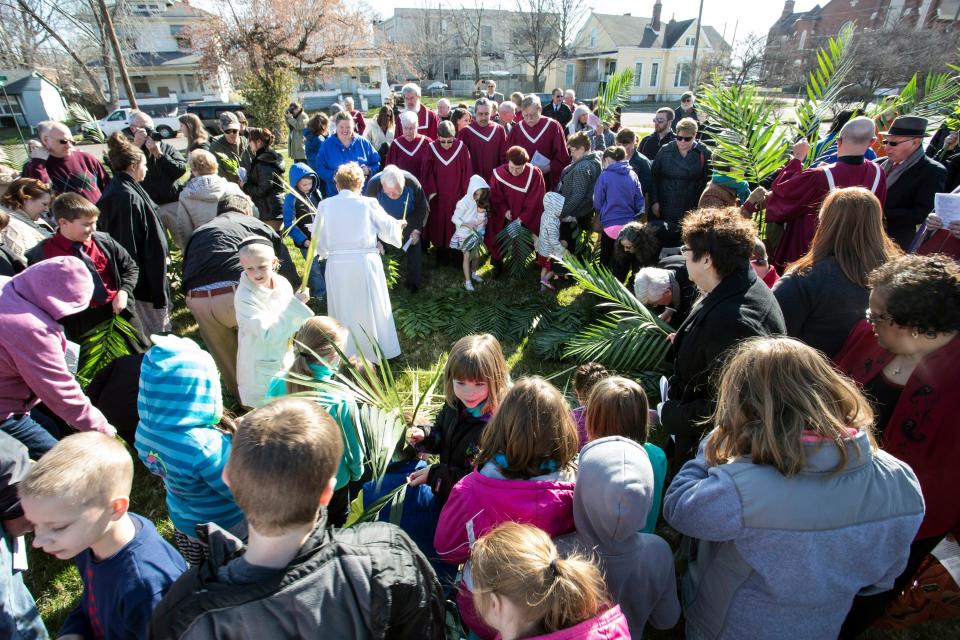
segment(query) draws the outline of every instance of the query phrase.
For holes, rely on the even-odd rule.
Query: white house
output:
[[[46,120],[65,120],[67,115],[66,106],[59,87],[42,75],[34,71],[21,69],[13,70],[0,69],[0,80],[3,86],[0,90],[0,126],[10,127],[15,126],[14,121],[22,127],[34,127],[40,122]]]

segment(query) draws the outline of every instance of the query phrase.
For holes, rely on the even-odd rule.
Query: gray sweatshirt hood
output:
[[[596,548],[602,552],[616,554],[629,551],[621,546],[626,541],[636,539],[645,522],[652,505],[654,493],[654,474],[647,454],[642,445],[624,437],[607,437],[590,442],[581,451],[573,508],[576,530],[580,539],[586,546]]]

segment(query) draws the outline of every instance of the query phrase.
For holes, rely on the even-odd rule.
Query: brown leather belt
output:
[[[206,290],[201,290],[193,289],[188,292],[188,296],[191,298],[209,298],[232,293],[236,290],[236,285],[232,285],[230,286],[217,288]]]

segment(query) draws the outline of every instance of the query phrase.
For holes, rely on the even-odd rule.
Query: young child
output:
[[[572,416],[577,426],[581,450],[589,440],[586,427],[586,421],[587,401],[591,391],[598,382],[612,375],[602,364],[595,362],[589,362],[577,367],[572,380],[574,390],[579,406],[572,410]]]
[[[687,462],[674,478],[664,498],[664,520],[679,532],[696,539],[682,590],[687,637],[720,639],[769,637],[772,629],[789,629],[790,638],[837,638],[855,596],[880,593],[891,588],[908,560],[911,545],[924,517],[924,503],[918,480],[908,465],[878,448],[873,436],[874,415],[871,404],[853,381],[839,374],[823,354],[794,339],[766,337],[742,341],[727,362],[717,386],[717,407],[709,422],[716,426],[701,443],[696,458]]]
[[[450,249],[461,249],[463,256],[463,271],[465,279],[465,288],[469,291],[475,291],[472,282],[482,283],[483,279],[476,273],[479,247],[483,240],[490,207],[490,187],[482,177],[473,174],[470,179],[466,193],[457,203],[452,216],[452,221],[456,229],[450,241]]]
[[[258,407],[265,403],[267,390],[274,375],[279,370],[284,369],[289,340],[304,321],[314,314],[304,303],[309,299],[309,291],[303,291],[295,295],[289,281],[275,273],[279,263],[271,242],[261,236],[252,236],[239,244],[239,260],[243,270],[235,295],[235,305],[238,330],[237,379],[241,404],[246,407]]]
[[[632,638],[641,638],[648,620],[656,629],[670,629],[678,621],[681,610],[677,596],[673,553],[668,543],[659,536],[641,532],[654,504],[654,474],[643,445],[626,438],[614,436],[594,440],[581,450],[578,460],[578,473],[573,505],[576,533],[561,537],[556,542],[562,553],[572,550],[594,555],[598,560],[613,601],[619,604],[628,622]]]
[[[441,505],[445,503],[454,485],[473,470],[482,434],[507,391],[509,380],[509,373],[500,343],[490,333],[463,337],[453,345],[444,368],[444,392],[446,401],[436,418],[432,427],[414,427],[409,430],[408,440],[423,453],[439,454],[439,462],[410,474],[410,485],[429,484]]]
[[[641,637],[631,633],[620,606],[609,604],[602,574],[596,565],[581,556],[561,557],[549,536],[538,528],[526,524],[505,523],[479,539],[474,546],[473,557],[474,603],[483,620],[505,640],[585,640],[589,639],[620,640]]]
[[[561,393],[543,378],[533,377],[521,380],[507,393],[493,418],[481,436],[480,453],[475,457],[476,469],[457,483],[441,513],[434,542],[440,559],[455,564],[467,562],[458,595],[459,610],[468,627],[481,638],[490,639],[495,635],[477,616],[471,601],[470,556],[473,542],[501,523],[510,521],[534,524],[553,537],[574,530],[572,509],[575,475],[573,462],[577,453],[578,437],[569,409]]]
[[[327,528],[325,511],[336,485],[335,474],[342,457],[342,439],[332,418],[316,403],[304,398],[282,398],[245,416],[240,423],[224,475],[250,526],[249,545],[241,552],[233,538],[220,531],[210,532],[210,557],[200,568],[192,568],[175,583],[156,610],[149,635],[156,640],[196,638],[256,638],[290,640],[311,637],[348,638],[418,638],[440,640],[444,637],[444,612],[442,592],[430,565],[403,531],[385,522],[362,524],[346,529]]]
[[[536,249],[537,253],[537,261],[541,268],[541,292],[554,289],[551,281],[556,277],[552,269],[553,257],[562,256],[567,245],[566,241],[560,240],[560,216],[565,200],[563,196],[556,192],[549,192],[544,195],[543,204],[543,211],[540,223],[540,233],[537,237]]]
[[[751,257],[751,266],[756,274],[768,287],[772,289],[780,279],[780,277],[775,267],[769,263],[766,248],[763,242],[759,238],[755,242],[754,252]]]
[[[346,522],[353,496],[350,491],[350,484],[361,479],[364,471],[364,452],[359,431],[360,425],[356,417],[358,410],[354,399],[341,391],[331,388],[322,390],[303,382],[323,383],[331,381],[340,366],[340,355],[346,348],[349,335],[345,327],[335,319],[327,316],[316,316],[308,319],[303,323],[294,338],[293,347],[294,358],[289,367],[274,376],[266,395],[268,400],[291,394],[309,392],[338,424],[343,440],[344,454],[336,473],[336,489],[327,510],[329,523],[340,528]]]
[[[54,199],[51,210],[59,225],[55,235],[43,241],[27,252],[28,263],[32,264],[58,256],[72,256],[81,258],[93,277],[94,287],[89,306],[83,311],[64,317],[60,321],[69,340],[77,342],[81,336],[116,313],[130,321],[138,331],[135,337],[127,339],[128,347],[135,352],[144,352],[149,345],[140,332],[140,324],[135,312],[133,292],[139,277],[139,269],[130,254],[108,234],[96,231],[99,209],[81,196],[74,193],[66,193]]]
[[[641,531],[645,533],[654,533],[659,516],[667,469],[666,453],[659,447],[649,442],[649,409],[647,397],[642,387],[634,381],[618,376],[613,376],[602,380],[594,386],[589,396],[585,421],[589,441],[612,436],[622,436],[640,444],[646,451],[653,470],[654,479],[652,504],[645,525]]]
[[[305,202],[292,193],[286,193],[283,205],[283,230],[300,250],[302,256],[306,258],[311,240],[314,216],[313,211]],[[322,199],[319,187],[319,178],[313,169],[307,164],[299,162],[290,167],[289,178],[290,183],[301,196],[316,207]],[[318,260],[311,270],[308,285],[312,296],[322,298],[325,293],[325,284],[323,276],[323,262]]]
[[[140,459],[149,471],[163,480],[167,491],[167,509],[175,527],[174,540],[179,551],[191,565],[199,565],[206,553],[206,544],[197,538],[196,527],[211,521],[245,539],[246,527],[243,516],[220,475],[229,455],[232,434],[236,428],[234,422],[224,415],[219,373],[211,356],[190,339],[170,336],[156,336],[153,346],[144,356],[140,369],[140,385],[137,407],[140,418],[135,437],[135,445]]]
[[[595,184],[593,198],[594,206],[598,214],[602,230],[600,234],[600,263],[613,271],[615,276],[622,280],[626,275],[625,266],[613,260],[619,233],[625,225],[636,220],[644,211],[644,200],[639,180],[630,165],[623,146],[610,146],[603,151],[602,160],[604,169]]]
[[[81,640],[87,638],[145,638],[153,610],[169,587],[186,568],[184,560],[157,532],[150,520],[128,511],[133,477],[133,462],[122,442],[99,433],[80,433],[63,439],[30,469],[18,488],[24,513],[34,528],[33,546],[61,560],[74,558],[83,584],[80,602],[67,618],[58,632],[59,640]]]

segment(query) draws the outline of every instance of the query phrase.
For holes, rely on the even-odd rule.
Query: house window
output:
[[[694,46],[695,44],[695,37],[691,36],[686,38],[685,43],[686,46]]]
[[[656,62],[651,64],[650,79],[650,87],[657,87],[658,83],[658,78],[660,63]]]
[[[191,41],[187,31],[186,31],[184,26],[180,25],[170,25],[170,33],[177,43],[179,50],[191,50]]]
[[[805,30],[801,32],[798,47],[799,49],[803,49],[805,44],[807,35],[807,31]]]
[[[689,83],[689,74],[690,64],[685,62],[677,64],[676,70],[674,87],[678,87],[687,86]]]
[[[590,30],[589,41],[589,45],[588,43],[589,48],[597,48],[597,42],[598,36],[596,27]]]
[[[575,68],[574,64],[565,64],[565,78],[564,85],[571,88],[574,84],[574,78]]]
[[[148,80],[143,77],[136,78],[136,77],[131,79],[135,95],[136,94],[150,94],[150,88]]]
[[[640,87],[642,83],[643,66],[643,62],[636,62],[634,71],[633,86],[636,87]]]

